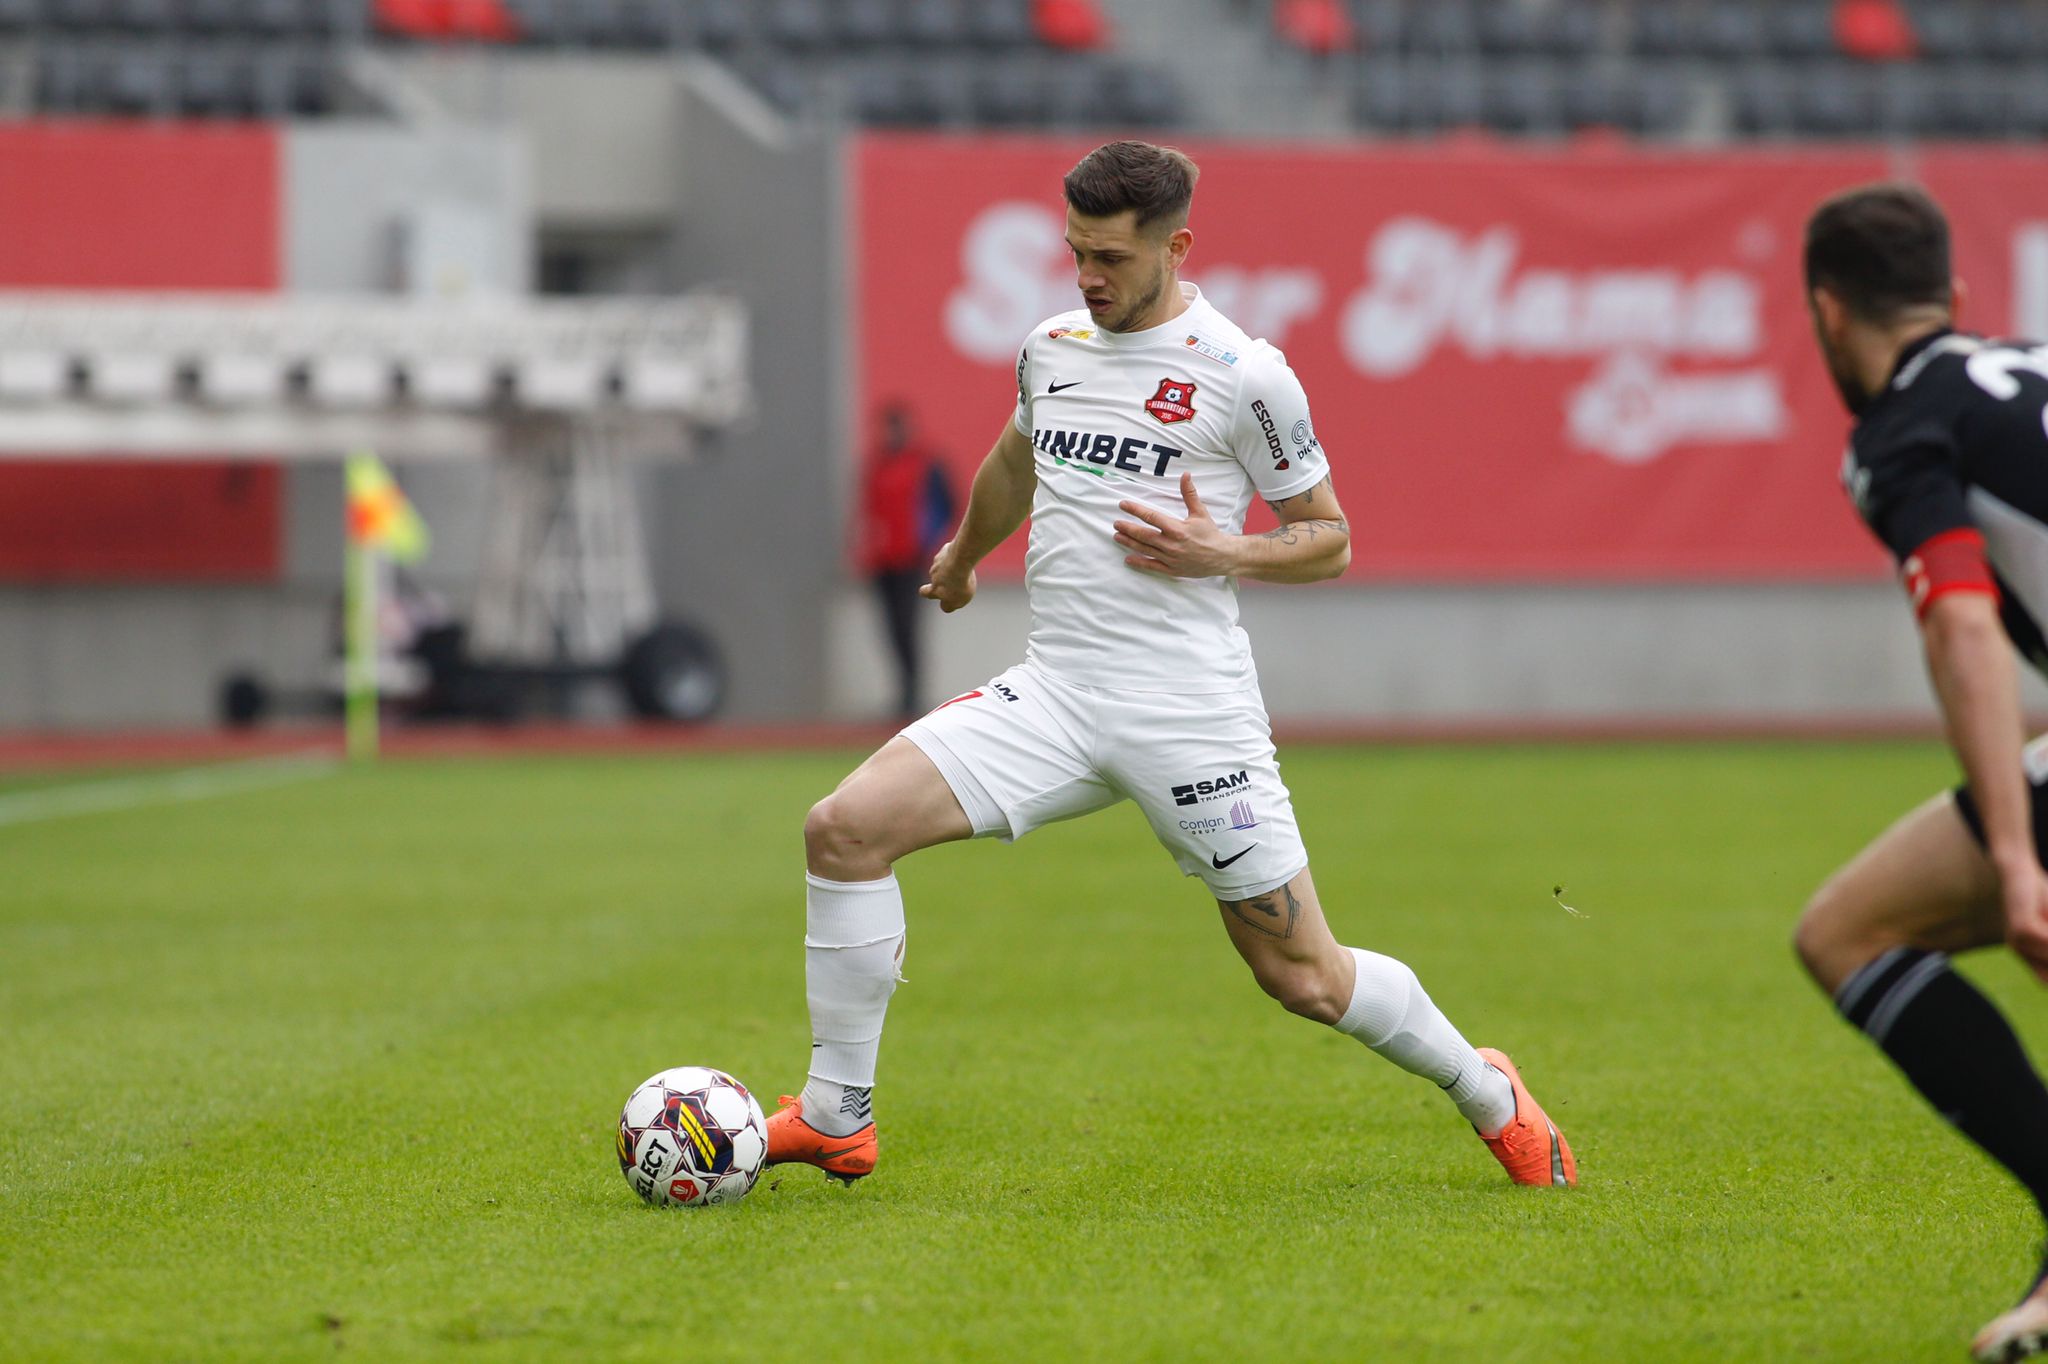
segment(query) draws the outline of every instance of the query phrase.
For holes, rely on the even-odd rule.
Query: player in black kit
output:
[[[2048,833],[2048,739],[2025,748],[2012,646],[2048,674],[2041,622],[2048,619],[2048,347],[1971,336],[1951,330],[1957,300],[1946,219],[1923,190],[1889,183],[1850,190],[1825,201],[1809,220],[1805,242],[1806,291],[1821,350],[1855,422],[1842,476],[1862,518],[1895,556],[1918,622],[1929,671],[1965,782],[1907,814],[1831,877],[1808,903],[1795,935],[1799,956],[1848,1021],[1874,1040],[1938,1112],[2018,1178],[2048,1215],[2048,1091],[1999,1009],[1949,966],[1949,953],[2005,943],[2048,982],[2048,878],[2041,863]],[[2020,1304],[1987,1325],[1971,1346],[1978,1360],[2013,1361],[2048,1352],[2048,1264]]]

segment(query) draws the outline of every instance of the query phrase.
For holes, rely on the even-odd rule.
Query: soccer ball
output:
[[[754,1186],[764,1162],[767,1148],[765,1119],[761,1107],[742,1084],[726,1073],[706,1067],[685,1066],[666,1070],[646,1080],[631,1093],[618,1120],[617,1153],[621,1170],[637,1194],[654,1206],[697,1206],[737,1202]]]

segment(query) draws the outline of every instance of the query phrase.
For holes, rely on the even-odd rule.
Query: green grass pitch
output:
[[[1336,1034],[1283,1014],[1252,986],[1198,882],[1181,879],[1128,805],[1020,842],[945,846],[905,862],[911,945],[881,1058],[879,1174],[846,1190],[808,1169],[774,1172],[737,1208],[660,1213],[639,1206],[614,1164],[611,1128],[632,1084],[674,1063],[727,1067],[765,1099],[799,1085],[808,1041],[802,994],[801,816],[857,754],[398,762],[273,789],[0,827],[0,1358],[8,1361],[1031,1360],[1946,1361],[2026,1284],[2041,1231],[2018,1189],[1938,1120],[1796,972],[1786,941],[1816,880],[1909,805],[1953,778],[1932,743],[1283,749],[1322,895],[1340,939],[1403,957],[1474,1041],[1508,1049],[1576,1145],[1584,1186],[1572,1195],[1513,1189],[1442,1097]],[[1999,953],[1969,964],[2038,1050],[2048,1035],[2048,999]]]

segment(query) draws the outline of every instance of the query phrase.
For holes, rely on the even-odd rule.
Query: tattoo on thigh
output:
[[[1300,912],[1300,903],[1289,886],[1284,885],[1276,891],[1238,901],[1223,901],[1224,906],[1239,920],[1266,935],[1283,939],[1292,938]]]

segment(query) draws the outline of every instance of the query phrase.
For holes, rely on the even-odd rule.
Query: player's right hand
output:
[[[943,612],[950,613],[967,605],[976,593],[976,578],[973,569],[960,567],[953,554],[954,542],[949,541],[938,550],[929,573],[929,581],[918,589],[921,596],[938,602]]]
[[[2044,983],[2048,983],[2048,876],[2037,863],[2030,870],[2030,876],[2004,876],[2002,886],[2007,939],[2014,951]]]

